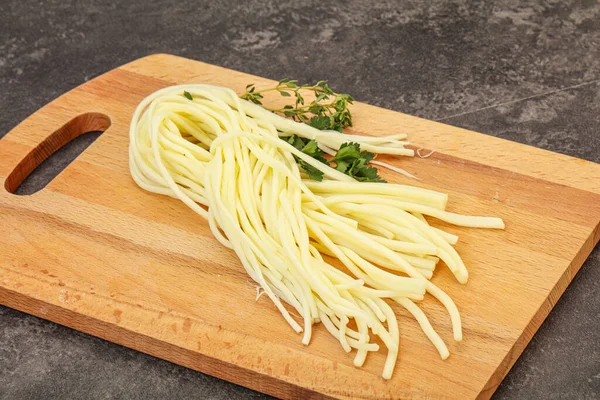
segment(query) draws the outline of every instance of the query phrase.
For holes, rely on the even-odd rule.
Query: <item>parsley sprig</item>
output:
[[[279,81],[275,87],[267,88],[258,90],[254,83],[247,85],[246,90],[240,97],[259,105],[273,112],[281,114],[307,124],[321,130],[336,130],[340,132],[347,126],[352,126],[352,116],[348,107],[355,100],[348,94],[335,93],[328,85],[326,81],[320,81],[313,85],[298,85],[298,81],[285,78]],[[295,103],[279,108],[268,108],[261,103],[265,93],[277,91],[283,97],[294,97]],[[304,95],[311,91],[314,95],[314,100],[307,104]]]
[[[339,149],[331,160],[335,165],[335,169],[360,181],[365,182],[387,182],[378,175],[377,169],[369,165],[370,161],[374,159],[374,154],[367,151],[360,151],[360,143],[349,142],[341,145]],[[325,158],[323,152],[319,147],[315,140],[308,140],[295,135],[281,138],[297,149],[323,163],[330,166],[330,161]],[[296,161],[312,180],[322,181],[324,175],[321,171],[297,157],[295,157]]]

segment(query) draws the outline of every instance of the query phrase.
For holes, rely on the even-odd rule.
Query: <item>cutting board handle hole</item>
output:
[[[44,188],[61,172],[96,140],[111,124],[110,118],[104,114],[91,112],[82,114],[74,118],[48,136],[25,156],[5,180],[5,188],[8,192],[19,195],[31,195]]]

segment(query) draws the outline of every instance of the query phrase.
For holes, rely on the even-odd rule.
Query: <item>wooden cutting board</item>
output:
[[[401,337],[400,358],[392,380],[380,378],[385,353],[370,354],[364,367],[358,370],[334,338],[318,325],[311,344],[305,347],[265,296],[256,302],[256,285],[248,278],[233,252],[222,247],[212,236],[205,222],[177,200],[144,192],[130,178],[128,166],[128,127],[134,107],[148,94],[171,84],[202,83],[229,86],[241,93],[247,83],[270,84],[269,80],[178,57],[160,54],[143,58],[107,73],[75,89],[39,110],[0,140],[0,178],[5,189],[0,190],[0,303],[135,349],[282,398],[332,397],[347,398],[489,398],[557,301],[600,238],[600,165],[363,104],[354,105],[355,133],[375,135],[406,132],[413,143],[437,152],[427,159],[380,157],[418,175],[420,182],[383,171],[385,179],[441,190],[450,194],[449,211],[503,217],[507,226],[505,231],[458,228],[437,224],[460,236],[457,248],[470,272],[469,284],[460,286],[442,266],[433,281],[449,293],[462,313],[465,340],[453,343],[448,315],[431,297],[422,303],[434,326],[449,345],[451,357],[443,362],[412,318],[398,308]],[[29,197],[10,194],[37,164],[70,139],[92,129],[107,131],[45,188]]]

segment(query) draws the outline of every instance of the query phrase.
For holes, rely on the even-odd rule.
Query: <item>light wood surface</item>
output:
[[[421,177],[421,181],[409,180],[382,169],[385,179],[441,190],[450,194],[449,211],[503,217],[508,228],[504,231],[459,228],[436,224],[461,237],[457,247],[471,273],[468,285],[459,285],[444,268],[439,268],[433,281],[453,297],[463,317],[464,341],[453,343],[448,315],[429,297],[421,304],[435,327],[448,344],[452,356],[444,362],[411,317],[398,308],[401,337],[400,359],[391,381],[380,378],[385,353],[371,354],[362,369],[352,367],[352,359],[320,325],[316,328],[311,345],[305,347],[266,297],[255,302],[256,286],[247,276],[233,252],[222,247],[212,236],[205,222],[179,201],[141,191],[130,178],[128,167],[128,127],[133,110],[144,97],[159,88],[178,83],[206,83],[228,86],[241,92],[247,83],[268,84],[269,80],[169,55],[153,55],[115,69],[65,94],[28,118],[0,141],[0,280],[0,303],[212,375],[283,398],[331,397],[348,398],[488,398],[494,392],[598,241],[600,216],[600,165],[363,104],[354,105],[354,132],[373,135],[406,132],[414,145],[437,150],[429,159],[380,157]],[[29,197],[10,194],[38,163],[73,137],[90,130],[107,131],[45,188]]]

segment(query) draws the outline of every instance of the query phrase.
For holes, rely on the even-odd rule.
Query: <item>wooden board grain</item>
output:
[[[182,58],[161,54],[143,58],[107,73],[79,87],[42,108],[0,140],[0,270],[0,303],[165,359],[278,397],[397,398],[489,398],[580,268],[600,237],[600,165],[363,104],[354,105],[355,133],[378,135],[406,131],[413,143],[437,152],[427,159],[381,157],[418,175],[422,181],[409,180],[384,171],[385,179],[441,190],[450,194],[449,211],[503,217],[508,228],[502,232],[441,226],[461,236],[457,248],[470,272],[468,285],[460,285],[441,267],[433,280],[453,297],[463,317],[464,341],[453,343],[448,315],[431,297],[421,304],[439,333],[447,341],[452,356],[443,362],[412,318],[398,308],[401,337],[400,359],[393,378],[387,382],[380,377],[385,353],[371,354],[362,369],[352,367],[352,359],[321,326],[316,328],[311,346],[303,346],[266,296],[255,302],[256,286],[247,276],[234,254],[214,240],[205,222],[179,201],[141,191],[130,178],[128,167],[128,127],[134,107],[147,95],[160,88],[178,83],[211,83],[242,91],[246,83],[269,84],[268,80]],[[45,188],[29,197],[10,194],[27,174],[46,157],[77,134],[98,129],[107,131]]]

